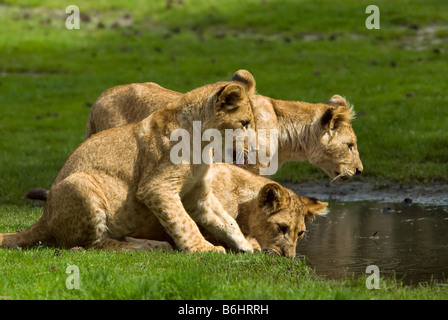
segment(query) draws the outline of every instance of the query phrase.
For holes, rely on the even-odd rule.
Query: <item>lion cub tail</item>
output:
[[[7,248],[11,249],[22,248],[26,248],[34,246],[40,242],[48,243],[48,234],[45,230],[45,226],[41,219],[37,223],[30,228],[26,230],[20,231],[13,233],[4,233],[0,234],[0,248]]]
[[[46,201],[48,196],[48,190],[43,188],[35,188],[30,190],[24,195],[24,199],[25,198],[33,200],[37,200]]]
[[[48,243],[50,239],[49,240],[48,232],[46,232],[46,223],[40,218],[37,223],[30,228],[26,230],[20,231],[13,233],[0,233],[0,248],[8,248],[12,249],[19,248],[25,248],[34,246],[40,242]],[[24,197],[29,199],[46,201],[48,196],[48,190],[41,188],[37,188],[29,190]]]

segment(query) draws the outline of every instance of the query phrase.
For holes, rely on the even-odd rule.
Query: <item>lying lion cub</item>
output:
[[[313,220],[316,215],[326,215],[328,202],[321,202],[316,199],[299,196],[291,190],[284,187],[268,179],[233,165],[223,164],[215,164],[212,169],[214,177],[212,185],[213,192],[229,214],[235,218],[244,235],[253,245],[254,249],[288,257],[295,257],[297,242],[303,237],[306,230],[305,223]],[[169,237],[163,230],[157,220],[153,219],[131,236],[138,238],[161,240],[170,242]],[[194,204],[189,201],[183,201],[187,211]],[[216,242],[212,234],[205,234],[212,243]]]
[[[288,257],[294,257],[296,253],[296,245],[303,236],[306,230],[305,223],[313,220],[316,215],[326,215],[328,202],[321,202],[316,199],[299,196],[291,190],[284,187],[268,179],[233,165],[223,164],[215,164],[212,169],[213,175],[212,189],[214,194],[229,214],[235,219],[246,238],[252,245],[254,249]],[[171,238],[160,224],[157,218],[153,216],[136,233],[132,234],[132,238],[125,238],[130,241],[146,243],[150,238],[156,244],[160,241],[165,241],[174,245]],[[46,200],[48,192],[44,189],[35,189],[33,199]],[[184,199],[183,204],[187,211],[195,206],[193,202]],[[206,238],[215,244],[219,241],[212,234],[205,232]],[[159,246],[158,249],[170,249],[166,246]]]
[[[111,249],[143,249],[150,250],[156,247],[169,247],[168,243],[121,241],[155,216],[173,240],[178,249],[188,252],[199,251],[225,251],[222,247],[212,245],[201,235],[196,222],[235,250],[252,251],[252,246],[245,238],[234,219],[225,211],[211,190],[211,160],[197,164],[185,163],[174,165],[170,159],[170,152],[174,142],[170,141],[170,133],[181,127],[192,134],[194,121],[201,121],[204,131],[210,128],[219,129],[224,141],[225,129],[240,129],[241,133],[253,125],[254,121],[251,101],[248,95],[252,88],[232,82],[219,82],[192,90],[138,123],[104,131],[87,140],[74,151],[59,173],[50,189],[42,217],[28,230],[10,234],[0,234],[0,247],[25,247],[40,242],[61,247],[82,246],[88,248]],[[188,214],[182,203],[181,198],[189,200],[190,205]],[[229,151],[223,141],[223,154]]]
[[[309,103],[298,101],[283,101],[255,94],[255,80],[247,70],[238,70],[230,80],[239,84],[248,84],[252,89],[250,97],[254,106],[254,113],[257,130],[266,129],[276,129],[278,133],[278,139],[270,142],[267,136],[268,151],[267,155],[272,158],[278,149],[278,165],[288,161],[307,161],[319,167],[334,180],[347,180],[355,174],[361,173],[363,169],[357,146],[357,139],[351,123],[354,113],[344,98],[338,95],[334,95],[325,103]],[[118,86],[108,89],[102,93],[93,106],[89,116],[86,133],[86,138],[96,133],[109,128],[117,127],[142,120],[156,110],[181,97],[181,93],[166,89],[157,84],[150,82],[146,83],[136,83]],[[259,168],[267,165],[258,163],[254,165],[246,165],[245,168],[259,174]]]

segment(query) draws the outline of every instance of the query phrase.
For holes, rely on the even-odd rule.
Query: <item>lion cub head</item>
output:
[[[347,180],[354,175],[362,173],[363,167],[357,147],[357,138],[353,129],[351,122],[354,116],[354,111],[347,103],[345,99],[338,95],[334,95],[327,103],[323,105],[323,113],[320,119],[316,124],[316,132],[315,133],[318,138],[317,142],[314,146],[312,154],[310,157],[310,162],[322,168],[333,180]]]
[[[249,140],[254,138],[256,129],[251,96],[255,94],[255,81],[252,75],[247,70],[240,79],[227,82],[220,82],[203,86],[193,90],[185,94],[171,105],[176,106],[180,105],[185,106],[182,116],[185,120],[186,126],[191,126],[191,119],[195,119],[200,120],[202,145],[203,155],[206,147],[208,153],[214,156],[214,161],[221,162],[232,163],[236,162],[238,156],[243,156],[243,161],[247,161],[249,150]],[[195,116],[191,116],[191,110],[198,110]]]
[[[297,243],[303,238],[306,230],[305,222],[311,222],[316,215],[323,215],[327,214],[328,202],[321,202],[316,199],[300,196],[288,189],[276,183],[267,183],[260,191],[253,209],[255,211],[250,214],[249,222],[250,236],[256,239],[262,251],[278,255],[290,257],[294,257]]]

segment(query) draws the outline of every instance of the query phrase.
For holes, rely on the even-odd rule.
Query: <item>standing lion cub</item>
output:
[[[230,81],[236,83],[249,85],[251,89],[250,98],[254,107],[254,114],[257,130],[276,130],[278,134],[278,139],[270,140],[267,136],[265,142],[259,140],[262,135],[258,134],[259,142],[266,144],[267,155],[278,162],[278,166],[289,161],[307,161],[319,167],[333,180],[347,180],[354,175],[362,172],[363,168],[357,145],[357,138],[351,123],[354,113],[352,108],[342,96],[334,95],[325,103],[310,103],[298,101],[287,101],[270,98],[255,93],[255,80],[249,71],[239,70],[233,76]],[[155,83],[149,82],[122,85],[113,87],[104,91],[97,99],[90,112],[86,130],[86,138],[96,133],[109,128],[117,127],[142,120],[156,110],[181,97],[182,93],[166,89]],[[269,163],[246,164],[245,168],[257,174],[261,173],[260,168],[273,165]],[[269,170],[268,176],[276,172]]]
[[[152,249],[156,247],[170,248],[169,243],[135,240],[125,237],[132,234],[155,216],[180,250],[188,252],[197,251],[224,251],[223,247],[215,246],[206,240],[200,232],[195,221],[220,240],[237,250],[252,251],[252,246],[245,238],[234,219],[225,211],[211,190],[211,161],[203,161],[199,164],[184,163],[176,165],[170,161],[170,152],[174,143],[170,139],[170,133],[181,127],[192,134],[193,121],[200,121],[203,131],[211,128],[219,130],[224,140],[225,129],[238,129],[242,132],[254,125],[253,108],[249,94],[254,91],[250,84],[245,86],[232,82],[218,82],[191,91],[137,123],[104,131],[87,140],[74,151],[58,174],[49,192],[42,217],[28,230],[10,234],[0,234],[0,247],[22,247],[31,246],[38,242],[68,248],[76,246],[105,249]],[[188,198],[193,205],[187,213],[182,203],[181,198]],[[223,141],[222,153],[231,152]]]

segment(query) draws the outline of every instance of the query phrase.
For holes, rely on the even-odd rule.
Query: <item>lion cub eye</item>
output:
[[[250,123],[250,121],[248,120],[245,120],[241,121],[242,126],[246,129],[249,127]]]
[[[306,232],[303,230],[298,233],[298,237],[300,237]]]
[[[282,224],[278,224],[278,227],[281,233],[283,234],[287,234],[289,230],[289,227],[286,225]]]
[[[353,143],[349,143],[347,144],[350,151],[353,151],[354,145]]]

